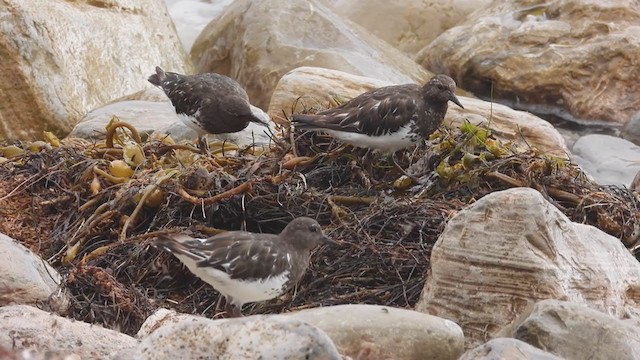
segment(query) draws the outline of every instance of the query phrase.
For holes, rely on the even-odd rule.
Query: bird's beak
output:
[[[463,105],[461,104],[459,100],[453,92],[448,99],[457,105],[461,108],[464,109]]]

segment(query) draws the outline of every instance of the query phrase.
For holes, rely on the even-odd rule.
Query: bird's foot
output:
[[[228,300],[227,299],[227,303],[225,307],[226,314],[225,318],[232,318],[243,317],[242,313],[241,312],[241,307],[237,306]]]
[[[371,189],[372,185],[372,182],[370,177],[362,168],[358,166],[356,161],[352,161],[351,163],[350,161],[350,167],[351,167],[354,180],[358,181],[363,187],[367,189]]]

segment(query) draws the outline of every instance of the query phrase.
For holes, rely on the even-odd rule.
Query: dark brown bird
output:
[[[166,71],[156,66],[156,74],[151,75],[147,80],[152,84],[162,89],[171,101],[179,118],[189,127],[197,133],[201,149],[206,148],[204,137],[207,133],[212,134],[220,134],[237,132],[246,128],[251,121],[269,127],[268,123],[258,117],[252,112],[247,93],[235,80],[221,74],[209,73],[190,75],[184,75]]]
[[[362,94],[339,106],[313,115],[293,114],[292,123],[297,129],[310,130],[322,130],[351,145],[392,153],[418,143],[435,131],[443,122],[450,101],[463,108],[455,94],[456,84],[449,76],[441,74],[433,77],[423,86],[408,84],[383,87]]]
[[[311,251],[319,245],[333,240],[324,235],[320,226],[313,218],[300,217],[291,221],[280,234],[262,234],[239,231],[226,232],[206,239],[194,238],[184,235],[159,235],[154,245],[172,253],[187,266],[191,272],[218,290],[226,299],[227,316],[241,316],[242,307],[245,303],[268,300],[279,296],[295,285],[301,278],[308,267]]]

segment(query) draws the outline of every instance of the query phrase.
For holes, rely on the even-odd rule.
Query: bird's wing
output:
[[[277,235],[265,234],[259,234],[259,239],[257,239],[258,234],[236,231],[223,233],[206,239],[199,239],[191,238],[187,240],[178,241],[174,240],[172,247],[164,245],[164,247],[169,248],[172,252],[185,255],[193,259],[198,267],[211,267],[226,272],[232,278],[252,279],[263,277],[274,270],[277,274],[290,268],[289,261],[291,254],[275,251],[277,239]]]
[[[161,86],[167,96],[171,101],[175,109],[176,113],[191,116],[196,113],[208,93],[207,84],[196,77],[183,75],[178,73],[166,72],[164,77],[161,82]]]
[[[329,129],[352,132],[358,132],[370,135],[381,135],[388,131],[396,131],[408,122],[407,114],[414,114],[419,106],[417,100],[420,95],[420,87],[416,85],[401,85],[384,87],[358,96],[338,107],[326,110],[315,115],[294,115],[293,119],[295,123],[302,124],[301,128]]]

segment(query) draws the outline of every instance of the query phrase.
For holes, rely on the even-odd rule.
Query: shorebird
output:
[[[440,74],[433,77],[423,86],[415,84],[407,84],[382,87],[362,94],[339,106],[316,114],[293,114],[292,123],[296,129],[323,131],[351,145],[392,154],[422,141],[435,131],[442,123],[448,108],[448,102],[451,101],[460,107],[464,108],[455,95],[456,82],[447,75]],[[403,171],[391,156],[395,165]]]
[[[190,128],[198,134],[198,144],[201,151],[206,152],[207,146],[205,134],[221,134],[237,132],[246,128],[251,121],[269,127],[269,124],[252,112],[248,96],[245,90],[234,80],[224,75],[213,73],[208,73],[192,75],[184,75],[166,71],[156,66],[156,73],[147,78],[150,83],[162,89],[171,101],[179,118]]]
[[[241,316],[242,307],[245,303],[269,300],[282,294],[295,285],[301,278],[308,267],[311,251],[323,243],[335,243],[325,235],[316,220],[305,217],[300,217],[293,220],[278,234],[263,234],[240,231],[230,231],[208,238],[194,238],[184,235],[159,235],[153,245],[172,253],[194,274],[220,292],[226,299],[226,308],[227,316]]]

